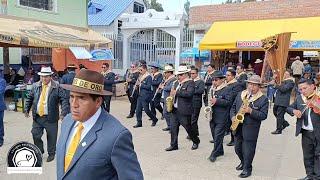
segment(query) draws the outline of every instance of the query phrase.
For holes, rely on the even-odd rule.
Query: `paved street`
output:
[[[131,128],[135,123],[135,118],[129,119],[125,118],[129,110],[129,104],[125,96],[111,102],[111,112],[115,116],[132,132],[135,148],[146,180],[170,179],[174,180],[203,179],[218,179],[238,179],[237,176],[240,172],[236,171],[235,168],[239,162],[234,151],[233,147],[224,146],[225,154],[223,157],[219,157],[215,163],[212,163],[207,159],[214,145],[209,143],[210,137],[209,122],[205,119],[202,113],[200,117],[200,136],[201,142],[198,150],[194,151],[191,150],[192,143],[186,139],[186,132],[181,127],[179,139],[179,151],[167,152],[163,150],[169,146],[170,136],[167,132],[160,130],[165,127],[165,121],[160,120],[156,127],[150,127],[151,123],[146,116],[144,116],[143,127],[138,129]],[[285,180],[301,178],[305,176],[300,139],[294,136],[295,126],[295,120],[287,115],[286,116],[291,126],[284,131],[282,135],[274,136],[269,133],[275,129],[275,118],[273,117],[271,109],[269,109],[269,117],[262,125],[256,152],[256,156],[253,163],[253,174],[249,179],[268,179]],[[6,156],[9,149],[12,145],[19,141],[27,141],[32,142],[31,130],[32,118],[28,119],[24,118],[23,114],[18,112],[11,112],[5,111],[5,142],[4,146],[0,148],[0,180],[15,179],[50,180],[56,179],[55,170],[55,162],[46,163],[47,154],[44,155],[43,175],[27,175],[23,174],[15,175],[7,175],[6,170]],[[224,144],[229,143],[229,135],[225,140]]]

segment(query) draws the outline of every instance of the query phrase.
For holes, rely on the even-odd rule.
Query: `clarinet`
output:
[[[162,90],[158,87],[152,99],[152,101],[154,101],[158,93],[160,93],[160,90]],[[163,80],[161,84],[164,84],[165,81]],[[159,84],[159,86],[160,86],[160,85]]]

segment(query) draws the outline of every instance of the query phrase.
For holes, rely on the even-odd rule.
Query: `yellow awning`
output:
[[[286,32],[294,32],[291,37],[291,43],[290,50],[320,50],[320,17],[309,17],[307,18],[281,19],[265,20],[241,21],[237,21],[215,22],[211,27],[204,37],[199,46],[200,49],[225,50],[263,50],[259,47],[261,39],[278,34]]]
[[[0,46],[9,47],[42,47],[59,48],[80,47],[93,48],[98,46],[107,47],[111,41],[99,34],[87,28],[82,28],[62,25],[60,24],[46,23],[32,20],[9,16],[0,16]]]

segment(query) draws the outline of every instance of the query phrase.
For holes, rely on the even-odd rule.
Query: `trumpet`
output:
[[[243,102],[239,110],[236,115],[232,120],[232,124],[230,128],[231,129],[233,134],[235,134],[238,126],[239,124],[244,122],[244,118],[245,112],[244,113],[243,109],[249,106],[249,100],[250,94],[251,93],[247,94],[245,98],[244,97]]]

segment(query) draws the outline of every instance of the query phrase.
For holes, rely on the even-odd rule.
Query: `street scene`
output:
[[[293,180],[320,180],[320,35],[318,31],[320,22],[320,1],[316,0],[102,0],[80,0],[76,1],[52,0],[0,0],[0,105],[0,180],[18,179],[97,180],[101,179],[138,180],[214,179]]]

